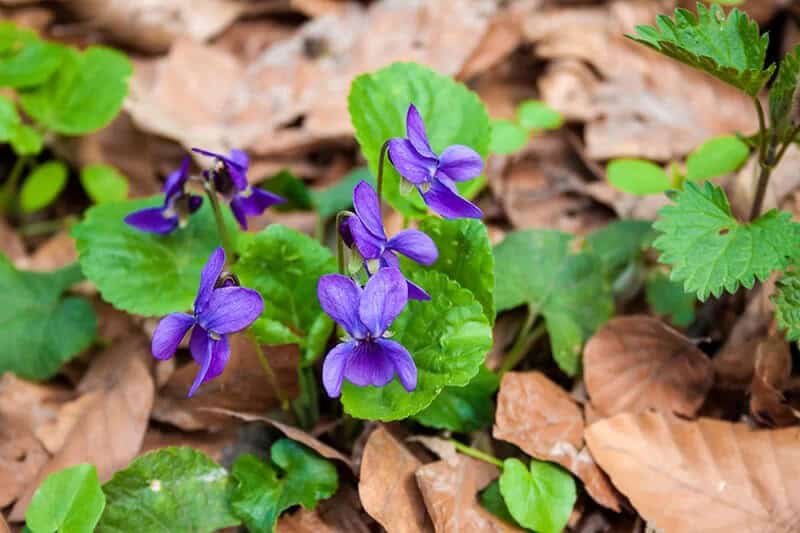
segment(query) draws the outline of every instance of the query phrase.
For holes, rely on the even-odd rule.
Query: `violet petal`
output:
[[[399,174],[408,181],[418,185],[430,181],[435,173],[437,165],[437,159],[425,157],[418,153],[407,139],[396,138],[390,140],[388,151],[390,160]]]
[[[462,145],[452,145],[445,149],[439,159],[438,172],[444,173],[446,176],[455,181],[464,181],[472,179],[480,175],[483,170],[483,161],[480,155],[470,147]]]
[[[165,215],[165,209],[161,207],[152,207],[136,211],[128,215],[124,219],[125,223],[141,231],[162,234],[166,234],[171,232],[177,228],[179,221],[177,215],[169,217]]]
[[[365,338],[367,331],[358,316],[358,307],[362,292],[361,288],[349,277],[339,274],[328,274],[320,277],[317,288],[318,299],[322,309],[352,337],[358,339]]]
[[[380,268],[367,282],[360,299],[358,314],[361,321],[375,337],[380,337],[394,320],[403,310],[408,300],[406,280],[397,268]]]
[[[236,195],[239,200],[239,204],[246,215],[253,216],[259,216],[267,209],[273,205],[285,203],[286,199],[274,193],[255,187],[249,187],[243,192]]]
[[[439,180],[434,180],[429,190],[422,194],[425,203],[435,212],[445,218],[480,218],[484,215],[479,208],[449,188]]]
[[[188,170],[190,161],[190,157],[187,155],[183,160],[180,167],[168,176],[163,187],[163,191],[165,195],[165,203],[168,203],[170,199],[179,194],[183,189],[188,177]]]
[[[210,337],[206,337],[205,350],[205,354],[201,356],[201,361],[200,365],[201,367],[188,393],[188,397],[192,397],[200,385],[204,380],[210,368],[213,358],[213,342]],[[198,359],[196,355],[194,359]]]
[[[412,229],[408,229],[398,233],[389,240],[387,244],[387,248],[396,251],[421,264],[429,266],[437,260],[438,256],[438,251],[436,245],[428,235],[421,231]]]
[[[407,281],[408,295],[408,299],[412,300],[427,301],[431,300],[431,296],[420,286],[408,280]]]
[[[200,279],[200,283],[194,305],[194,309],[196,314],[202,313],[206,306],[216,283],[224,267],[226,258],[224,249],[218,246],[211,254],[201,272]]]
[[[237,194],[231,200],[229,205],[233,214],[239,225],[242,230],[248,230],[247,218],[241,199]]]
[[[151,350],[153,355],[156,359],[163,360],[171,358],[177,349],[186,333],[192,326],[195,322],[194,317],[184,313],[173,313],[161,319],[154,332],[151,343]]]
[[[379,387],[385,386],[393,379],[395,371],[393,361],[388,357],[376,342],[361,342],[356,345],[347,361],[344,371],[344,377],[352,383],[358,386],[366,386],[371,385]]]
[[[230,358],[230,343],[227,335],[222,335],[219,340],[216,341],[212,340],[212,360],[207,373],[204,379],[205,383],[217,377],[222,373]]]
[[[407,111],[406,120],[406,131],[408,139],[416,151],[422,156],[436,159],[436,155],[432,150],[428,140],[424,122],[416,107],[412,104],[410,104]]]
[[[332,398],[336,398],[340,396],[345,370],[348,360],[352,354],[356,344],[355,342],[346,342],[335,346],[327,355],[323,364],[322,375],[322,382],[328,396]]]
[[[263,310],[264,304],[261,296],[256,290],[234,286],[214,289],[202,314],[198,314],[198,323],[207,330],[221,335],[236,332],[244,329],[259,317]]]
[[[396,341],[384,339],[379,339],[375,342],[380,348],[384,356],[393,362],[394,370],[398,377],[400,382],[405,389],[410,392],[416,388],[417,382],[417,368],[412,357],[405,347]]]
[[[386,240],[375,236],[370,232],[367,229],[358,217],[350,217],[348,224],[351,238],[361,256],[366,259],[377,259],[383,251]]]
[[[375,237],[385,240],[386,236],[383,226],[380,202],[376,192],[370,184],[364,181],[360,181],[353,190],[353,203],[355,211],[365,228]]]

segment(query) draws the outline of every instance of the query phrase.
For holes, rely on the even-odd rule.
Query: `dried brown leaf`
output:
[[[800,165],[800,148],[791,144],[781,160],[771,173],[764,198],[763,210],[766,211],[772,208],[783,208],[786,199],[800,187],[800,174],[796,170]],[[735,215],[744,217],[748,215],[755,196],[757,180],[757,173],[759,169],[757,158],[751,158],[727,184],[726,188],[733,211]]]
[[[219,463],[223,462],[228,448],[236,441],[238,429],[235,425],[218,432],[186,432],[164,428],[155,427],[151,425],[145,434],[140,453],[142,455],[151,451],[167,447],[178,446],[187,446],[201,451]]]
[[[32,432],[42,425],[51,422],[56,418],[62,402],[67,401],[73,397],[73,393],[67,389],[59,386],[34,383],[21,379],[10,373],[5,373],[0,378],[0,418],[12,420],[20,423]]]
[[[62,447],[28,485],[10,514],[10,521],[22,520],[33,493],[49,474],[67,467],[81,463],[95,464],[101,481],[109,480],[115,471],[126,466],[138,454],[147,427],[154,394],[154,385],[147,366],[144,361],[149,360],[149,344],[139,337],[123,343],[118,343],[97,358],[78,387],[79,391],[92,397],[92,401],[88,402],[78,424],[74,426],[67,436]]]
[[[429,532],[433,529],[415,479],[415,472],[422,466],[420,461],[382,426],[378,426],[369,436],[362,457],[358,491],[363,506],[367,513],[389,531],[400,533]]]
[[[499,468],[463,455],[458,455],[455,464],[444,460],[424,465],[416,471],[416,480],[437,533],[454,532],[517,532],[522,530],[499,519],[484,509],[478,502],[477,493],[499,476]]]
[[[3,517],[1,513],[0,516],[0,533],[11,533],[11,531],[7,523]]]
[[[187,393],[198,371],[197,365],[192,361],[174,372],[156,399],[152,415],[154,419],[171,424],[186,431],[205,430],[215,430],[233,422],[228,416],[207,412],[206,408],[219,408],[234,411],[252,411],[263,412],[280,404],[275,392],[268,384],[253,344],[246,335],[238,334],[230,337],[231,358],[223,373],[217,378],[201,386],[192,398],[187,398]],[[297,394],[297,369],[300,355],[297,345],[264,347],[264,351],[285,393],[292,398]]]
[[[783,392],[788,385],[792,370],[792,360],[789,345],[782,336],[773,335],[760,342],[756,350],[755,369],[750,387],[750,411],[754,418],[763,424],[779,426],[787,426],[796,423],[798,419],[798,414],[786,401]]]
[[[584,375],[587,391],[595,408],[603,415],[610,416],[623,412],[638,412],[652,408],[691,417],[697,413],[713,383],[713,369],[708,357],[683,335],[652,317],[638,315],[614,318],[603,326],[587,343],[584,353]]]
[[[450,440],[442,438],[430,436],[423,436],[413,436],[406,439],[407,442],[413,442],[421,444],[440,458],[451,465],[455,465],[460,461],[455,445]]]
[[[503,376],[500,387],[493,436],[497,439],[513,443],[526,453],[541,460],[557,462],[575,474],[584,482],[587,491],[598,503],[619,512],[619,499],[605,476],[597,467],[583,442],[584,422],[581,410],[567,392],[539,372],[508,372]]]
[[[613,482],[631,501],[637,510],[651,525],[668,533],[681,532],[726,533],[731,532],[787,533],[800,528],[800,462],[798,458],[800,428],[754,431],[745,425],[703,418],[693,421],[684,421],[666,413],[647,412],[638,414],[625,413],[593,424],[586,430],[586,440],[599,465],[609,474]]]
[[[82,418],[88,406],[97,401],[97,396],[102,393],[93,393],[85,394],[72,401],[62,404],[55,418],[44,423],[35,429],[36,436],[41,442],[49,453],[54,454],[63,447],[67,437],[74,427]]]
[[[323,501],[312,511],[301,508],[294,513],[282,515],[278,522],[277,529],[278,533],[325,533],[330,532],[345,533],[368,533],[373,530],[370,526],[371,520],[364,513],[355,490],[349,486],[342,486],[333,497]]]
[[[48,460],[50,456],[33,434],[23,423],[0,415],[0,509],[14,502]]]

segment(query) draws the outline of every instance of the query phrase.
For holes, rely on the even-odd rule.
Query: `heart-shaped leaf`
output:
[[[106,499],[100,485],[96,469],[93,465],[83,464],[65,469],[50,475],[35,492],[25,515],[26,525],[34,533],[69,532],[92,532],[99,521],[105,505]]]

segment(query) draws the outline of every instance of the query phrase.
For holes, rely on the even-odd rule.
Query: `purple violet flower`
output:
[[[220,284],[220,278],[225,262],[225,251],[219,246],[210,256],[201,273],[200,282],[192,314],[174,313],[164,317],[159,323],[152,337],[152,354],[156,359],[165,360],[172,357],[188,330],[193,328],[189,344],[190,350],[195,361],[201,368],[188,394],[189,398],[194,394],[201,383],[206,382],[220,375],[228,361],[230,354],[230,348],[227,335],[244,329],[259,317],[263,309],[263,299],[257,291],[233,285],[224,280]]]
[[[423,232],[413,229],[403,230],[390,239],[387,238],[383,225],[380,203],[376,192],[369,183],[362,181],[354,188],[353,199],[356,215],[346,218],[341,225],[340,232],[345,243],[350,249],[354,246],[364,261],[364,266],[369,276],[380,268],[387,267],[399,268],[399,261],[395,253],[399,253],[421,264],[429,266],[438,259],[438,251],[435,244],[430,237]],[[418,300],[430,300],[430,296],[421,287],[408,280],[408,298]]]
[[[347,332],[349,338],[331,350],[324,361],[322,377],[324,387],[330,398],[339,397],[344,378],[358,386],[385,386],[397,375],[402,386],[408,391],[414,391],[417,383],[417,368],[409,352],[399,343],[386,338],[387,329],[404,308],[408,300],[406,281],[397,268],[382,268],[369,279],[363,289],[351,278],[338,274],[325,275],[320,278],[318,285],[318,298],[322,308],[329,315]]]
[[[166,234],[171,232],[184,222],[190,214],[194,213],[202,205],[202,197],[186,193],[185,186],[188,179],[189,158],[187,155],[182,162],[180,168],[169,175],[163,187],[163,191],[165,195],[163,206],[147,208],[134,212],[125,217],[124,222],[142,231],[161,234]]]
[[[273,205],[285,203],[286,199],[273,193],[257,187],[250,186],[247,179],[247,173],[249,166],[249,158],[244,151],[233,148],[228,156],[198,148],[191,148],[194,152],[215,158],[216,162],[215,167],[204,175],[214,180],[215,189],[226,198],[237,221],[242,229],[247,230],[247,216],[260,216],[265,210]]]
[[[481,174],[483,167],[483,162],[479,154],[469,147],[462,145],[450,145],[439,155],[433,152],[428,140],[423,120],[413,103],[408,108],[406,120],[406,138],[394,138],[389,141],[388,152],[390,160],[401,176],[408,182],[416,186],[426,204],[435,212],[445,218],[480,218],[484,215],[479,208],[461,196],[456,187],[456,182],[470,180]]]

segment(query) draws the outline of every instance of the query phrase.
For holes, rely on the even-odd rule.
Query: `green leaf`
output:
[[[481,505],[492,514],[504,521],[515,526],[520,527],[509,511],[507,506],[500,491],[499,478],[488,484],[479,495],[479,500]]]
[[[127,178],[111,166],[103,164],[95,164],[84,167],[81,171],[80,180],[85,190],[94,203],[98,204],[103,203],[124,201],[127,197],[129,188]]]
[[[493,120],[491,124],[491,137],[489,149],[489,153],[504,154],[511,154],[517,152],[525,146],[529,138],[529,133],[526,129],[511,121],[507,120]]]
[[[66,49],[58,44],[47,42],[38,38],[35,33],[27,29],[17,28],[12,22],[0,22],[0,87],[10,87],[15,88],[30,87],[43,83],[54,73],[61,63]]]
[[[84,220],[73,228],[72,234],[75,238],[83,272],[96,286],[104,299],[118,309],[146,316],[159,316],[192,308],[199,283],[200,273],[210,254],[221,242],[210,206],[205,202],[199,211],[191,216],[186,227],[178,229],[167,235],[159,235],[140,231],[124,223],[123,218],[135,210],[163,204],[163,197],[158,197],[97,205],[87,210]],[[235,232],[231,215],[227,213],[228,230]]]
[[[747,145],[735,136],[719,136],[704,143],[687,157],[687,180],[696,181],[701,181],[724,175],[738,170],[751,154]]]
[[[117,115],[128,92],[128,79],[132,73],[132,64],[124,54],[106,47],[92,46],[81,52],[68,48],[61,68],[45,84],[20,93],[20,105],[31,117],[55,132],[67,135],[81,135],[95,131],[107,125]]]
[[[135,531],[154,533],[171,533],[180,532],[209,533],[228,527],[238,526],[240,522],[232,513],[229,502],[231,482],[227,471],[201,452],[187,447],[169,447],[148,453],[137,458],[125,469],[117,472],[103,488],[107,499],[107,505],[96,531],[100,533],[125,533]]]
[[[22,211],[28,213],[36,211],[48,206],[58,197],[66,185],[68,173],[68,168],[62,161],[54,160],[36,166],[24,182],[21,189],[19,200]]]
[[[734,8],[726,19],[724,10],[718,5],[713,5],[709,8],[698,2],[697,15],[683,8],[675,9],[674,20],[664,15],[657,16],[657,29],[650,26],[636,26],[637,35],[627,35],[632,39],[648,46],[670,57],[707,73],[751,95],[755,97],[774,72],[775,66],[764,67],[769,38],[768,34],[761,35],[757,23],[749,18],[747,14]]]
[[[653,227],[662,233],[653,243],[661,253],[660,262],[672,265],[671,279],[683,282],[685,291],[695,293],[702,302],[712,293],[717,298],[725,290],[733,294],[741,284],[751,289],[756,280],[763,281],[774,271],[784,268],[798,247],[797,225],[791,222],[791,214],[772,209],[750,223],[740,223],[732,214],[730,205],[722,189],[706,181],[703,188],[692,182],[686,182],[684,190],[675,195],[675,204],[666,206],[659,211],[660,218]]]
[[[446,387],[433,401],[427,408],[415,415],[414,419],[425,426],[457,432],[468,433],[487,427],[492,423],[494,412],[494,405],[492,398],[499,385],[499,380],[498,376],[482,366],[477,375],[464,387]]]
[[[311,197],[308,189],[303,181],[287,170],[283,170],[260,184],[262,188],[286,198],[287,202],[283,204],[277,204],[272,208],[280,211],[303,210],[310,210],[312,207]]]
[[[27,526],[34,533],[68,532],[73,533],[92,533],[105,507],[106,499],[101,487],[95,467],[87,464],[80,464],[49,475],[34,494],[25,516]]]
[[[410,280],[422,286],[433,298],[429,301],[409,301],[407,308],[392,325],[393,339],[406,347],[413,358],[418,370],[417,390],[408,393],[396,379],[384,387],[358,387],[346,381],[343,385],[342,402],[346,411],[352,416],[365,419],[394,420],[405,418],[424,410],[448,386],[466,386],[478,372],[492,341],[491,329],[481,306],[470,292],[439,272],[420,269],[409,269],[405,273]]]
[[[41,380],[49,378],[57,373],[61,365],[89,346],[96,337],[96,316],[92,307],[84,298],[74,297],[62,298],[62,293],[83,277],[77,264],[49,273],[18,271],[4,256],[0,255],[0,293],[8,295],[0,309],[0,373],[10,371],[25,379]]]
[[[670,280],[666,273],[656,272],[647,278],[645,290],[646,299],[651,308],[656,314],[669,317],[671,322],[676,326],[685,327],[692,323],[695,317],[695,305],[696,299],[694,294],[685,292],[681,283]]]
[[[549,130],[559,129],[563,123],[563,117],[560,113],[541,101],[537,100],[528,100],[521,103],[517,109],[517,116],[520,126],[528,131]]]
[[[776,290],[772,300],[775,305],[775,316],[780,329],[785,331],[786,339],[792,341],[796,341],[800,340],[800,272],[795,265],[793,265],[782,274],[777,283]]]
[[[486,226],[477,219],[454,219],[448,220],[436,217],[428,217],[421,222],[420,229],[433,239],[437,246],[439,254],[437,261],[429,268],[442,272],[465,288],[470,290],[483,307],[486,316],[490,324],[494,323],[495,314],[494,295],[495,276],[494,267],[494,258]]]
[[[430,144],[436,153],[453,144],[464,144],[474,149],[483,157],[487,157],[490,137],[490,122],[485,108],[478,96],[462,84],[415,63],[395,63],[378,71],[361,75],[353,81],[348,100],[350,114],[359,144],[373,174],[377,176],[379,153],[384,143],[392,137],[405,137],[405,118],[409,104],[414,103],[424,119]],[[387,159],[385,163],[383,197],[396,209],[406,216],[418,218],[428,212],[416,189],[407,196],[401,194],[399,176]],[[459,190],[468,198],[475,196],[486,183],[485,176],[458,183]]]
[[[232,474],[236,482],[231,495],[231,504],[236,515],[240,517],[250,531],[254,533],[266,533],[275,531],[278,518],[281,512],[295,505],[301,505],[307,509],[314,509],[318,501],[331,497],[338,489],[338,474],[334,465],[311,450],[290,439],[280,439],[272,445],[270,452],[273,465],[268,465],[255,456],[249,454],[241,455],[233,465]]]
[[[610,184],[621,191],[636,195],[646,195],[660,193],[672,188],[672,181],[660,166],[645,160],[633,159],[617,159],[610,162],[607,168],[607,174]]]
[[[334,216],[340,211],[347,209],[352,206],[352,196],[355,186],[362,180],[368,182],[374,187],[376,186],[376,180],[367,167],[361,167],[354,170],[345,176],[334,185],[325,189],[317,190],[311,190],[312,201],[320,217],[324,219]]]
[[[644,252],[649,246],[655,234],[649,221],[639,220],[619,220],[611,223],[600,229],[595,231],[586,237],[587,249],[602,261],[605,270],[613,275],[618,273],[633,261],[642,256]]]
[[[800,89],[800,45],[798,45],[783,58],[777,75],[769,91],[769,110],[770,124],[779,144],[789,141],[792,128],[797,125],[798,90]]]
[[[306,344],[307,338],[314,327],[331,330],[332,323],[320,317],[323,313],[317,298],[317,283],[320,276],[336,271],[335,259],[328,249],[306,235],[281,225],[274,224],[259,233],[245,250],[236,267],[236,271],[243,285],[259,291],[264,298],[265,307],[256,330],[260,341],[266,344],[283,344],[293,336],[304,349],[314,343]],[[304,355],[303,361],[310,364],[318,355],[320,339],[315,339],[316,345]],[[274,339],[262,333],[271,331]],[[321,325],[315,323],[323,321]]]
[[[16,135],[16,132],[21,122],[20,118],[13,101],[0,93],[0,142],[7,142]]]
[[[39,153],[43,147],[44,140],[41,134],[34,128],[25,124],[19,124],[15,130],[10,140],[11,145],[13,149],[18,156],[35,155]]]
[[[494,250],[495,257],[496,279],[495,299],[498,311],[506,310],[525,304],[530,306],[532,312],[544,318],[550,337],[551,348],[556,361],[563,370],[570,375],[575,375],[579,370],[581,348],[586,339],[611,316],[614,308],[611,288],[600,259],[592,254],[572,251],[574,245],[572,235],[552,230],[528,230],[510,233]]]
[[[576,501],[576,486],[572,476],[556,465],[532,459],[529,470],[521,461],[512,458],[504,461],[502,474],[499,480],[500,491],[510,513],[519,524],[541,533],[561,533],[565,527]]]

